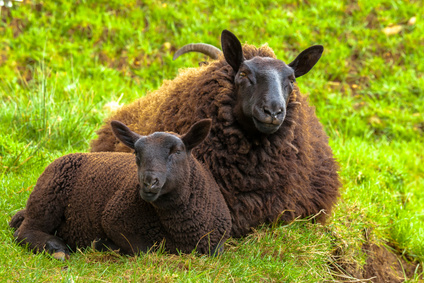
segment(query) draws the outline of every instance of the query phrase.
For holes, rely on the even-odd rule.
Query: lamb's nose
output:
[[[144,182],[144,184],[147,189],[151,189],[151,190],[157,187],[158,181],[158,179],[153,179],[152,182]]]
[[[157,177],[150,175],[146,175],[143,182],[145,189],[145,190],[149,191],[153,191],[158,189],[159,185],[159,179]]]

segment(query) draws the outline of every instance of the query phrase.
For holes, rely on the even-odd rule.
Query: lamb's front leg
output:
[[[108,234],[109,239],[105,240],[101,240],[96,244],[95,248],[101,251],[109,250],[109,249],[117,252],[129,255],[135,255],[141,252],[146,252],[150,249],[151,245],[147,243],[144,239],[140,239],[137,235],[132,234],[130,235],[111,230],[110,230]],[[101,244],[101,246],[98,245]]]
[[[115,243],[110,240],[106,238],[107,239],[105,239],[100,238],[93,241],[93,245],[95,250],[103,252],[106,251],[111,251],[115,252],[120,253],[120,249]]]
[[[149,251],[155,242],[156,237],[161,234],[160,225],[157,220],[154,209],[147,203],[142,200],[139,195],[138,190],[124,190],[116,192],[106,206],[102,214],[102,227],[109,240],[119,247],[121,252],[132,255]]]
[[[55,258],[61,260],[69,259],[70,252],[67,246],[63,240],[56,236],[47,233],[41,230],[36,227],[31,227],[26,218],[14,234],[16,241],[22,245],[28,244],[28,247],[35,252],[40,252],[45,251],[52,255]]]

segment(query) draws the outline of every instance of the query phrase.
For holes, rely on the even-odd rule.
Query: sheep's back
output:
[[[233,70],[227,63],[222,55],[219,58],[202,67],[181,69],[174,80],[166,80],[159,89],[124,106],[105,120],[105,124],[97,132],[98,137],[91,144],[91,152],[107,151],[128,152],[132,150],[125,146],[113,135],[110,124],[111,120],[117,120],[128,126],[131,130],[143,135],[147,135],[157,131],[166,131],[180,133],[186,132],[194,122],[207,118],[212,118],[212,133],[215,128],[234,123],[233,108],[235,100]],[[245,58],[249,59],[257,56],[276,58],[273,50],[266,45],[259,48],[245,44],[243,50]]]

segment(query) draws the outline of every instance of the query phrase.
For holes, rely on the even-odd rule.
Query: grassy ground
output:
[[[424,137],[424,40],[424,9],[421,1],[335,1],[282,1],[277,5],[275,1],[185,1],[180,3],[153,1],[24,1],[9,9],[2,8],[0,27],[0,230],[0,277],[8,281],[62,281],[66,282],[115,281],[260,281],[310,282],[340,280],[338,267],[346,270],[346,264],[364,264],[368,256],[360,250],[363,243],[388,244],[407,259],[413,259],[422,265],[424,260]],[[128,103],[161,85],[163,80],[175,77],[179,68],[196,66],[204,57],[200,55],[186,55],[173,63],[172,56],[176,49],[189,42],[206,42],[219,47],[219,35],[223,29],[230,29],[243,41],[258,46],[268,42],[280,59],[289,62],[302,50],[313,44],[325,45],[325,53],[312,72],[298,80],[301,91],[307,93],[329,135],[332,148],[341,165],[340,174],[344,184],[342,196],[327,226],[313,225],[305,221],[261,227],[244,239],[231,239],[226,246],[227,253],[217,259],[188,255],[148,254],[130,258],[89,250],[75,253],[66,264],[53,260],[44,255],[35,255],[15,244],[7,223],[15,212],[23,207],[39,175],[50,162],[66,153],[86,151],[109,110],[103,106],[111,102]],[[420,272],[418,268],[411,280],[417,282]]]

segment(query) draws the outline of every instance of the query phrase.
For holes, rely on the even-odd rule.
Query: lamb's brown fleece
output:
[[[92,142],[91,151],[129,151],[114,136],[109,125],[109,120],[120,120],[134,131],[146,134],[156,131],[166,131],[185,132],[193,122],[207,117],[213,120],[211,133],[204,143],[194,150],[194,155],[210,169],[224,196],[232,215],[232,236],[236,237],[245,235],[258,224],[277,220],[290,221],[297,217],[306,217],[324,210],[326,214],[321,214],[317,219],[323,221],[330,212],[337,199],[341,185],[337,171],[339,167],[328,144],[328,138],[315,114],[314,108],[308,105],[307,97],[302,96],[296,85],[289,101],[285,121],[278,131],[270,135],[248,136],[234,117],[234,106],[236,102],[234,87],[234,72],[221,55],[218,59],[205,66],[183,70],[173,81],[166,81],[158,90],[123,107],[109,118],[98,132],[98,138]],[[268,46],[256,47],[249,45],[243,45],[244,57],[248,60],[256,56],[275,58],[275,54]]]

